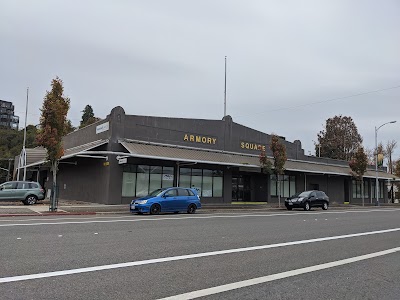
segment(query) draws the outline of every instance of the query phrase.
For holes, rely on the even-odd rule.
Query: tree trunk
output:
[[[58,161],[53,161],[51,169],[52,169],[53,179],[51,196],[50,203],[50,211],[53,212],[57,211],[57,185],[56,183],[57,177]]]
[[[281,194],[280,179],[280,175],[277,175],[278,181],[278,206],[280,209],[281,205],[281,199],[280,194]]]
[[[361,181],[361,187],[362,201],[362,206],[366,205],[365,204],[364,199],[364,183],[362,178]]]

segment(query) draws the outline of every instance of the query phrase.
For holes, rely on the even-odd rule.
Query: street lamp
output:
[[[376,126],[375,129],[375,152],[376,150],[375,157],[375,178],[376,176],[375,185],[376,197],[376,201],[375,205],[377,206],[381,205],[379,203],[379,191],[378,176],[377,172],[378,168],[378,158],[377,133],[379,129],[385,125],[390,124],[396,123],[396,121],[392,121],[383,124],[377,128]]]

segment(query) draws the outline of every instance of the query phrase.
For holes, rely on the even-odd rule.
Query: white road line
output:
[[[100,217],[94,216],[86,217],[88,216],[82,217],[67,217],[63,218],[58,216],[54,216],[53,218],[48,218],[40,217],[40,221],[46,221],[65,220],[77,220],[96,219],[120,219],[127,218],[127,216],[125,215],[124,216],[110,217]],[[9,217],[14,219],[1,219],[0,218],[0,223],[3,222],[14,222],[16,221],[21,222],[38,221],[38,219],[37,217],[30,219],[15,219],[17,217],[11,217]]]
[[[182,260],[205,257],[251,251],[262,250],[281,247],[313,243],[341,239],[387,233],[400,231],[400,228],[389,229],[376,231],[366,232],[336,236],[327,237],[296,241],[265,245],[241,248],[223,250],[208,252],[184,255],[161,258],[138,261],[90,267],[43,273],[0,278],[0,283],[6,283],[34,279],[45,278],[68,275],[99,271],[122,268],[145,265]]]
[[[198,298],[229,291],[259,284],[273,281],[294,276],[326,269],[335,267],[356,262],[386,255],[395,253],[400,251],[400,247],[390,249],[369,254],[331,262],[317,265],[284,272],[274,274],[242,281],[214,287],[195,291],[173,296],[160,299],[158,300],[174,300],[193,299]]]
[[[146,218],[132,218],[120,220],[92,220],[88,221],[56,222],[25,223],[5,224],[0,224],[0,227],[27,226],[59,225],[76,224],[106,223],[131,222],[155,221],[176,220],[199,219],[227,218],[262,217],[270,217],[291,216],[306,215],[310,216],[322,214],[337,214],[358,213],[381,212],[389,212],[400,211],[400,209],[377,209],[373,210],[356,210],[342,211],[320,212],[311,212],[289,213],[258,214],[245,214],[221,215],[223,214],[215,215],[203,215],[183,217],[166,217],[154,216]]]

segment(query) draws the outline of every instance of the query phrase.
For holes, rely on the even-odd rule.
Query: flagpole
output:
[[[226,97],[227,93],[226,88],[227,82],[226,84],[227,80],[227,56],[225,56],[225,73],[224,90],[224,118],[226,115]]]
[[[23,143],[23,147],[21,155],[23,155],[23,168],[24,166],[23,181],[27,180],[26,179],[26,152],[25,148],[26,144],[26,136],[27,118],[28,105],[29,91],[29,87],[27,88],[26,103],[25,121],[24,136]]]

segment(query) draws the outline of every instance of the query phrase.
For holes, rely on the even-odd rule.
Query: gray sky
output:
[[[314,151],[313,143],[328,118],[341,114],[352,117],[368,148],[374,148],[374,127],[393,120],[399,121],[378,130],[378,141],[398,140],[399,145],[394,158],[400,158],[400,87],[340,100],[314,103],[366,92],[400,86],[400,1],[336,0],[294,1],[172,0],[147,1],[109,0],[47,0],[0,0],[0,98],[14,103],[22,127],[24,123],[26,87],[30,88],[28,124],[37,124],[44,95],[54,77],[59,76],[64,82],[65,94],[71,98],[69,117],[74,125],[78,125],[85,105],[91,104],[97,116],[104,118],[114,106],[121,105],[130,114],[192,118],[219,119],[223,118],[224,56],[228,56],[228,75],[227,112],[235,122],[268,133],[276,133],[291,141],[299,138],[307,154]]]

